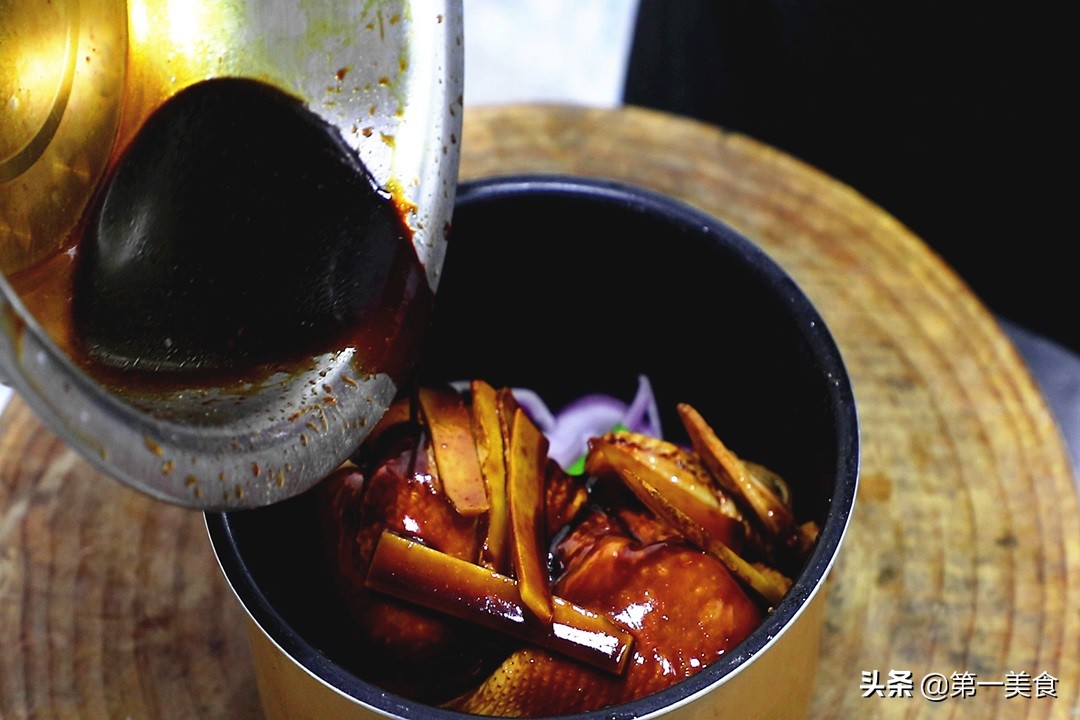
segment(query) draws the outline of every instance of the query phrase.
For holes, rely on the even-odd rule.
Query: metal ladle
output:
[[[116,151],[153,107],[188,86],[214,76],[259,79],[304,100],[308,108],[337,129],[381,187],[395,190],[432,292],[437,288],[456,188],[462,112],[462,0],[57,0],[47,5],[29,0],[0,1],[0,61],[9,71],[0,76],[0,375],[43,421],[101,472],[161,500],[208,511],[264,506],[308,490],[347,458],[370,432],[398,390],[391,376],[380,373],[357,377],[349,350],[320,354],[303,372],[264,378],[247,387],[204,387],[136,401],[97,382],[59,348],[47,328],[48,322],[31,314],[8,278],[63,251]],[[333,388],[333,403],[324,403],[325,388]]]

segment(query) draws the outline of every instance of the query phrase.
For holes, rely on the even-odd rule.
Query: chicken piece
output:
[[[392,599],[363,587],[373,551],[384,528],[412,537],[446,553],[475,563],[481,545],[477,518],[465,518],[456,512],[438,486],[433,457],[426,437],[414,431],[392,442],[380,461],[372,463],[368,470],[344,466],[320,485],[331,572],[352,623],[357,662],[366,674],[397,691],[428,700],[443,700],[477,678],[505,652],[501,641],[467,623]]]
[[[331,572],[352,624],[358,673],[403,695],[427,701],[440,702],[481,677],[505,657],[512,641],[507,637],[368,589],[364,585],[375,547],[384,529],[422,541],[425,545],[474,564],[479,561],[486,532],[486,516],[462,516],[442,491],[429,437],[404,414],[393,428],[382,428],[376,445],[357,457],[363,467],[346,466],[331,475],[319,488]],[[556,463],[548,461],[545,476],[545,529],[549,532],[566,525],[587,500],[584,483],[563,473]]]
[[[510,655],[478,688],[447,705],[454,710],[487,715],[518,716],[544,716],[586,711],[633,700],[690,677],[737,645],[762,621],[761,611],[722,564],[677,538],[645,542],[627,533],[619,519],[596,510],[559,543],[556,553],[565,568],[554,589],[557,595],[614,619],[634,636],[633,654],[622,677],[608,674],[538,648],[524,648]],[[643,530],[645,519],[635,518]],[[663,532],[649,532],[659,538]]]

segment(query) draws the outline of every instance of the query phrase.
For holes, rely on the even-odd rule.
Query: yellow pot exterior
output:
[[[760,720],[799,720],[805,717],[817,668],[825,603],[824,585],[778,638],[738,672],[710,690],[655,715],[666,720],[702,720],[751,717]],[[385,714],[341,693],[315,677],[275,645],[257,624],[249,619],[249,634],[259,690],[267,720],[385,720]]]

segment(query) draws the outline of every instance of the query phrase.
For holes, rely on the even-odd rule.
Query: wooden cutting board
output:
[[[1021,359],[984,306],[943,262],[898,222],[846,186],[769,147],[706,125],[641,109],[604,110],[554,106],[470,108],[464,122],[462,178],[532,172],[603,176],[676,196],[718,217],[758,243],[784,266],[815,302],[837,339],[854,384],[862,431],[862,472],[856,512],[831,584],[821,666],[811,715],[815,718],[1075,718],[1080,716],[1080,512],[1068,457],[1050,413]],[[75,718],[249,719],[261,716],[239,610],[216,566],[199,513],[156,502],[98,475],[43,427],[17,398],[0,417],[0,720]],[[934,703],[920,693],[925,676],[943,674],[955,695]],[[869,682],[876,673],[886,697],[878,697]],[[909,672],[913,697],[904,696]]]

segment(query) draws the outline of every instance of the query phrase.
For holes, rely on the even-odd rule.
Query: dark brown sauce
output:
[[[362,373],[386,372],[398,380],[412,365],[434,301],[399,202],[379,186],[335,129],[305,107],[300,100],[255,80],[213,79],[187,88],[160,105],[116,158],[80,224],[70,249],[14,276],[11,283],[37,320],[75,361],[108,385],[145,390],[196,384],[228,384],[291,368],[303,370],[315,355],[356,347],[356,361]]]

